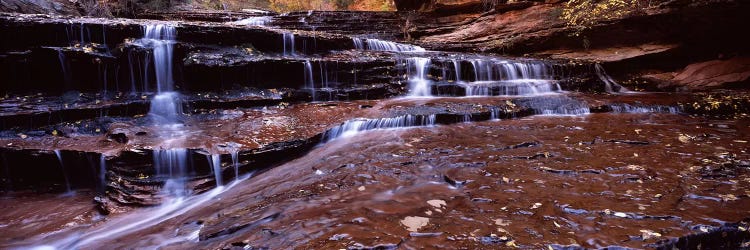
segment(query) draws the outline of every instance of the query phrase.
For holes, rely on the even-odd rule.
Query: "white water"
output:
[[[386,129],[404,128],[422,126],[430,126],[435,125],[436,119],[436,115],[428,115],[424,116],[420,115],[406,115],[390,118],[384,118],[372,119],[360,118],[347,121],[336,127],[330,129],[323,134],[323,142],[328,142],[338,138],[344,138],[353,136],[364,131]]]
[[[189,151],[186,149],[176,149],[169,149],[153,150],[153,164],[157,177],[167,179],[161,192],[169,198],[174,199],[180,199],[190,194],[190,190],[187,189],[186,182],[189,175],[188,164],[188,159]]]
[[[155,74],[157,93],[152,100],[149,113],[155,124],[164,125],[177,123],[182,114],[182,106],[180,94],[174,92],[173,65],[173,46],[175,42],[176,34],[176,30],[174,26],[163,24],[149,24],[144,26],[144,37],[136,42],[146,47],[152,49],[153,57],[153,65]],[[150,65],[148,58],[144,65]],[[148,73],[146,73],[144,78],[148,79]],[[147,67],[144,72],[149,72]]]
[[[107,183],[106,178],[106,157],[102,154],[100,157],[99,168],[100,166],[99,173],[99,179],[101,188],[101,192],[106,192]]]
[[[604,84],[605,90],[606,92],[611,93],[621,93],[630,92],[629,90],[620,85],[609,76],[601,65],[597,63],[597,64],[594,65],[595,71],[597,75]]]
[[[431,80],[427,79],[427,73],[429,69],[430,63],[430,58],[415,57],[407,59],[407,72],[409,76],[409,96],[417,97],[427,97],[431,96]]]
[[[539,115],[554,116],[577,116],[590,114],[590,109],[587,103],[566,96],[558,95],[549,95],[551,96],[535,97],[516,101],[521,105],[529,107],[535,110],[535,113]]]
[[[462,85],[466,91],[466,96],[529,96],[545,94],[561,91],[560,85],[554,81],[533,79],[521,79],[517,80],[495,81],[462,82],[458,83],[461,87]]]
[[[221,165],[221,155],[217,154],[211,154],[213,155],[209,156],[208,155],[210,167],[211,166],[215,176],[216,185],[218,186],[222,186],[223,184]]]
[[[64,83],[67,85],[70,85],[72,81],[72,73],[70,69],[70,64],[69,64],[63,51],[59,49],[57,50],[58,54],[58,59],[60,63],[63,76]]]
[[[271,17],[269,16],[259,16],[257,17],[251,17],[244,19],[236,21],[230,22],[227,23],[231,24],[239,25],[256,26],[264,26],[271,22]]]
[[[64,162],[62,158],[61,151],[57,149],[53,151],[54,152],[57,158],[61,168],[65,182],[66,188],[66,194],[70,194],[72,191],[71,185],[69,179],[68,174],[65,167]]]
[[[65,238],[46,245],[34,247],[37,249],[80,249],[100,241],[118,237],[154,226],[183,214],[195,208],[202,206],[208,202],[214,201],[217,196],[231,189],[241,182],[249,178],[253,174],[249,174],[243,178],[239,178],[226,186],[220,186],[205,193],[185,198],[179,198],[155,208],[147,209],[118,218],[110,220],[96,229],[92,231],[81,233],[74,233]]]
[[[623,103],[621,104],[613,104],[609,105],[613,113],[661,113],[678,114],[681,112],[679,107],[672,106],[658,105],[632,105]]]
[[[283,55],[286,56],[294,56],[296,55],[295,48],[295,35],[292,33],[283,33],[282,40],[283,38]]]
[[[359,38],[352,38],[355,48],[359,50],[383,51],[398,52],[424,52],[427,50],[423,48],[415,45],[397,43],[396,42],[367,38],[369,39]]]
[[[316,95],[315,81],[314,81],[311,62],[307,59],[304,63],[304,74],[305,88],[309,90],[310,91],[312,96],[312,100],[315,101],[317,100]]]

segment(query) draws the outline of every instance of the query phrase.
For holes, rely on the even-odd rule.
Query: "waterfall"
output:
[[[189,193],[186,186],[186,181],[188,174],[188,149],[161,149],[153,151],[153,156],[155,172],[158,177],[167,179],[162,190],[168,197],[179,198],[187,196]]]
[[[311,93],[313,102],[314,101],[316,101],[316,92],[314,78],[313,79],[312,65],[310,61],[306,60],[304,63],[304,70],[303,75],[304,73],[305,88],[309,89]]]
[[[156,81],[157,93],[152,100],[149,113],[155,124],[174,124],[178,122],[182,112],[182,104],[180,100],[180,95],[174,91],[173,67],[173,47],[176,36],[176,27],[163,24],[149,24],[144,26],[144,37],[137,42],[152,49],[154,70]],[[145,65],[150,65],[149,57],[146,57]],[[145,74],[144,79],[148,79],[148,74]],[[149,72],[147,68],[144,72]]]
[[[221,158],[220,160],[221,155],[217,154],[213,154],[209,156],[207,156],[209,163],[215,176],[216,185],[218,186],[222,186],[223,185],[221,165]]]
[[[601,65],[597,63],[597,64],[594,65],[595,71],[600,80],[604,83],[605,91],[609,93],[620,93],[629,92],[629,90],[620,85],[616,82],[609,76]]]
[[[674,106],[658,105],[632,105],[625,103],[617,103],[608,105],[612,110],[613,113],[661,113],[678,114],[681,112],[679,107]]]
[[[424,52],[427,50],[418,46],[406,44],[399,43],[377,39],[373,39],[369,38],[368,39],[356,38],[352,38],[356,49],[361,50],[381,51],[400,52]]]
[[[406,115],[390,118],[368,119],[360,118],[347,121],[340,125],[326,131],[323,136],[323,141],[328,142],[338,138],[346,137],[350,137],[364,131],[384,129],[403,128],[421,126],[430,126],[435,125],[436,119],[436,115]]]
[[[254,26],[264,26],[271,22],[271,17],[269,16],[259,16],[257,17],[251,17],[244,19],[236,21],[230,22],[227,23],[231,24],[239,25]]]
[[[159,93],[173,91],[174,87],[173,72],[173,50],[174,40],[176,37],[176,31],[175,27],[162,24],[149,24],[144,27],[144,38],[153,50],[154,68],[157,84],[157,92]]]
[[[296,55],[295,48],[295,35],[292,33],[283,33],[282,40],[283,38],[283,55],[286,56],[294,56]]]
[[[72,82],[72,73],[70,69],[70,65],[67,60],[63,50],[61,49],[57,49],[58,55],[58,59],[60,63],[63,76],[64,83],[66,87],[70,87],[70,85]]]
[[[461,82],[461,67],[460,62],[454,59],[453,61],[452,59],[452,63],[454,67],[455,82]]]
[[[407,59],[407,67],[409,78],[409,96],[431,96],[431,81],[427,77],[427,73],[429,69],[431,59],[427,58],[416,57]],[[414,72],[411,72],[412,68],[414,69]]]
[[[590,113],[588,103],[565,96],[546,96],[544,97],[538,97],[518,100],[514,101],[517,105],[533,108],[536,114],[552,116],[559,115],[568,116],[585,115]]]
[[[499,81],[495,82],[491,81],[466,83],[459,83],[460,86],[464,87],[467,96],[525,96],[545,94],[561,91],[561,87],[558,83],[545,80],[539,80],[531,79],[525,80],[517,80]]]
[[[68,173],[66,171],[65,165],[62,157],[61,152],[59,149],[55,149],[54,152],[57,158],[60,165],[65,182],[66,188],[66,192],[67,194],[71,194],[72,192],[72,190],[68,175]]]
[[[235,178],[239,178],[239,150],[235,149],[232,149],[231,153],[232,163],[235,173]]]
[[[106,158],[103,153],[100,157],[99,168],[100,166],[99,173],[99,179],[101,190],[99,190],[103,193],[106,192],[107,183],[106,178]]]
[[[354,37],[352,38],[354,46],[356,50],[365,50],[365,48],[364,44],[363,39],[358,38]]]
[[[474,75],[468,79],[462,79],[461,61],[453,58],[450,62],[453,66],[455,80],[455,84],[464,88],[466,96],[498,96],[537,95],[558,92],[562,90],[559,84],[554,78],[554,72],[553,65],[544,62],[536,61],[523,61],[525,62],[499,60],[488,58],[476,58],[465,60],[470,66],[470,72]],[[448,65],[446,61],[443,65]]]
[[[179,94],[175,92],[167,92],[155,95],[151,101],[149,113],[151,117],[155,124],[174,124],[180,120],[182,112],[182,106]]]

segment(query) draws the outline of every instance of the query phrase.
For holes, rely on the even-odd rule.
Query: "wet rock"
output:
[[[107,198],[101,196],[97,196],[94,198],[94,202],[96,205],[97,210],[103,215],[108,215],[114,210],[111,203],[110,202]]]
[[[652,247],[658,249],[672,249],[676,248],[685,249],[703,248],[730,249],[737,249],[747,247],[747,242],[750,241],[750,232],[747,230],[748,226],[748,222],[746,220],[739,223],[731,223],[718,227],[712,229],[707,232],[693,234],[669,240],[664,240],[654,244],[649,244],[648,247]]]
[[[127,144],[128,140],[128,138],[126,134],[121,132],[119,133],[111,133],[107,135],[108,140],[112,140],[118,143],[125,144]]]
[[[408,216],[401,220],[400,219],[400,223],[407,228],[408,231],[415,232],[419,230],[419,229],[428,225],[430,220],[429,218],[417,216]]]

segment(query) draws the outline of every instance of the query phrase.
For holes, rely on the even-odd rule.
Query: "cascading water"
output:
[[[215,177],[216,185],[218,186],[222,186],[223,184],[223,180],[221,166],[221,155],[217,154],[213,154],[209,156],[207,156],[207,157],[214,173]]]
[[[153,150],[153,156],[155,172],[157,176],[166,179],[162,192],[169,197],[175,198],[179,199],[188,195],[189,193],[186,187],[186,183],[188,174],[188,149],[162,149],[162,150]]]
[[[162,24],[149,24],[144,27],[144,37],[137,42],[142,45],[152,49],[154,70],[155,74],[157,93],[152,100],[150,108],[149,114],[157,125],[174,124],[178,122],[182,112],[180,97],[179,93],[174,92],[173,65],[173,47],[176,36],[176,30],[174,26]],[[149,65],[149,61],[144,64]]]
[[[232,165],[234,168],[235,174],[235,178],[238,178],[239,176],[239,152],[236,148],[231,151]]]
[[[63,76],[63,81],[67,88],[71,83],[72,81],[72,73],[70,69],[70,65],[67,60],[63,50],[57,49],[58,55],[58,59],[60,63]]]
[[[104,193],[106,190],[107,185],[106,176],[106,158],[103,154],[100,156],[99,169],[99,178],[100,188],[100,192]]]
[[[613,113],[661,113],[678,114],[681,112],[680,108],[675,106],[657,105],[634,105],[623,103],[613,104],[608,105],[612,110]]]
[[[473,59],[469,61],[474,73],[474,77],[473,81],[460,81],[460,67],[460,63],[453,62],[456,72],[457,80],[458,84],[464,88],[467,96],[492,96],[515,95],[534,95],[550,93],[560,91],[561,87],[554,79],[554,71],[552,65],[542,62],[516,62],[502,61],[487,59]]]
[[[572,116],[585,115],[590,113],[590,109],[587,103],[562,95],[558,96],[550,96],[526,98],[514,101],[518,105],[532,108],[537,115],[560,116]]]
[[[431,96],[431,80],[427,79],[427,73],[429,69],[430,63],[430,58],[414,57],[416,58],[410,58],[406,60],[409,78],[409,96],[415,96],[426,97]]]
[[[421,126],[430,126],[435,125],[436,119],[436,115],[406,115],[390,118],[368,119],[363,118],[350,120],[338,126],[330,129],[325,132],[323,136],[323,141],[328,142],[338,138],[349,137],[358,134],[359,132],[373,130],[386,129],[403,128]]]
[[[269,16],[259,16],[257,17],[251,17],[236,21],[230,22],[228,23],[238,25],[257,26],[264,26],[271,22],[271,17]]]
[[[61,151],[56,149],[54,152],[57,158],[60,165],[65,182],[66,188],[66,193],[68,194],[72,193],[72,190],[67,171],[66,170],[64,162],[62,156]]]
[[[305,88],[309,89],[310,93],[311,91],[312,100],[315,101],[317,100],[316,96],[316,92],[314,79],[313,76],[312,65],[310,61],[306,60],[304,63],[304,74]]]
[[[282,40],[283,38],[283,55],[286,56],[294,56],[296,55],[295,48],[295,35],[292,33],[283,33]]]
[[[424,52],[427,50],[418,46],[406,44],[399,43],[377,39],[367,38],[358,38],[354,37],[356,38],[352,38],[355,48],[355,49],[362,50],[380,51],[401,52]]]
[[[355,38],[352,38],[354,45],[355,49],[358,50],[365,50],[365,46],[363,41],[364,40],[359,38],[353,37]]]
[[[604,83],[605,91],[609,93],[620,93],[629,92],[629,90],[620,85],[616,82],[609,76],[601,65],[597,63],[594,66],[595,71],[600,80]]]

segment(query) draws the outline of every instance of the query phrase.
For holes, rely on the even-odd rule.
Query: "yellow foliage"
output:
[[[569,0],[566,4],[561,17],[566,22],[568,26],[575,27],[581,29],[593,26],[597,22],[622,18],[640,9],[639,0]]]

